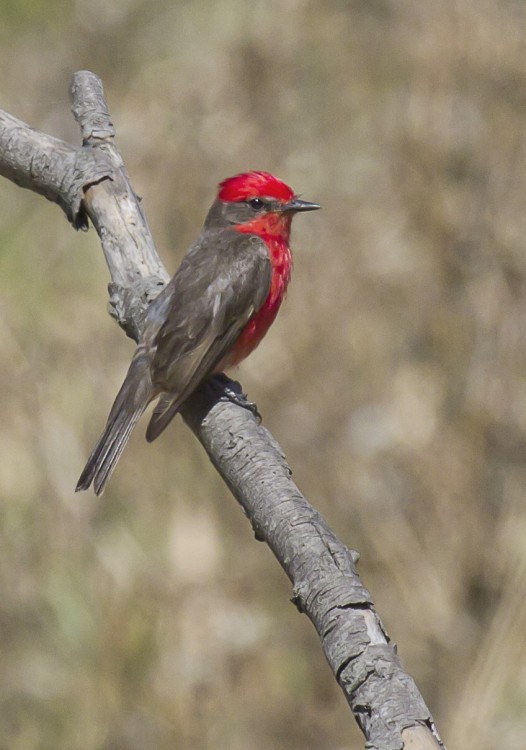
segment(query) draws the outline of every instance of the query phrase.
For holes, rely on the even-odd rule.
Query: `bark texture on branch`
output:
[[[366,747],[381,750],[428,750],[444,748],[429,712],[412,678],[403,670],[367,591],[356,572],[357,553],[346,548],[329,528],[320,514],[308,503],[293,481],[282,450],[269,432],[247,410],[221,400],[221,388],[213,381],[198,389],[181,412],[251,522],[257,538],[267,543],[292,582],[294,604],[311,619],[320,637],[325,655],[366,739]],[[111,312],[130,337],[140,340],[143,311],[169,278],[157,254],[149,229],[114,140],[114,130],[99,78],[86,70],[74,75],[72,90],[74,115],[82,131],[83,146],[75,147],[35,130],[0,110],[0,174],[58,204],[75,228],[87,228],[89,217],[99,235],[112,280],[109,287]]]

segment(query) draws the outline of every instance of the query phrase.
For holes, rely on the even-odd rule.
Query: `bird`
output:
[[[292,255],[290,247],[291,220],[296,213],[320,209],[319,204],[305,201],[280,179],[267,172],[254,170],[235,175],[219,183],[217,196],[207,214],[202,231],[187,251],[173,277],[146,310],[139,342],[125,378],[112,406],[105,427],[78,480],[76,491],[86,490],[93,484],[96,495],[102,494],[136,424],[149,404],[158,398],[146,431],[146,438],[149,443],[161,434],[189,396],[208,378],[236,366],[257,347],[274,321],[286,293],[292,270]]]

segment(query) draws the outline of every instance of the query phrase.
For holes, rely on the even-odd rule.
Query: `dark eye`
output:
[[[255,198],[250,200],[249,199],[248,203],[253,209],[258,210],[262,209],[265,205],[264,201],[258,198]]]

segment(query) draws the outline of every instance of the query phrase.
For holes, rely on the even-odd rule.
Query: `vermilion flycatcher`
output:
[[[140,416],[153,399],[160,397],[146,431],[146,439],[151,442],[163,431],[192,392],[207,378],[239,363],[256,348],[274,320],[284,297],[292,269],[292,258],[289,243],[292,216],[297,212],[318,209],[320,205],[300,200],[286,184],[269,173],[253,171],[229,178],[220,184],[217,198],[209,210],[202,232],[186,253],[175,275],[146,311],[142,336],[123,384],[110,411],[106,426],[79,479],[76,490],[87,490],[93,481],[96,495],[102,492]]]

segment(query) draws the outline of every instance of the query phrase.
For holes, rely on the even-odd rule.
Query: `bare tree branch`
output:
[[[184,406],[182,414],[249,518],[258,540],[266,541],[293,584],[293,603],[311,619],[320,637],[325,654],[370,748],[380,750],[429,750],[444,748],[429,712],[412,678],[403,670],[370,598],[355,569],[359,554],[346,548],[335,536],[319,513],[307,502],[291,478],[291,472],[280,446],[249,412],[221,399],[221,387],[213,380],[201,387]],[[169,278],[157,254],[144,214],[130,183],[119,152],[114,143],[114,131],[99,78],[85,70],[73,78],[73,112],[83,134],[83,147],[75,147],[37,131],[0,110],[0,173],[17,184],[41,194],[59,205],[75,228],[87,228],[89,218],[98,232],[112,279],[109,289],[113,315],[132,338],[140,340],[143,311]]]

